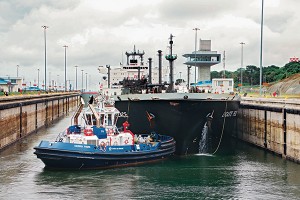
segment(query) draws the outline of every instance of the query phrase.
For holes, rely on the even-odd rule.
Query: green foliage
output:
[[[280,67],[273,65],[267,67],[263,67],[262,70],[262,82],[270,83],[272,82],[276,82],[289,77],[294,74],[299,73],[300,73],[300,62],[291,62],[284,65],[286,66]],[[225,71],[226,77],[227,78],[233,78],[235,83],[237,84],[241,82],[241,77],[242,75],[243,79],[242,81],[244,86],[247,85],[259,85],[260,83],[260,68],[253,65],[249,65],[244,69],[240,68],[233,72],[227,71]],[[211,72],[211,77],[214,78],[222,78],[223,76],[223,71],[220,72],[214,71]]]

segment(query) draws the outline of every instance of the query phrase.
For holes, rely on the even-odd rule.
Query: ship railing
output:
[[[64,133],[66,132],[60,132],[56,138],[55,142],[62,142],[66,134]]]

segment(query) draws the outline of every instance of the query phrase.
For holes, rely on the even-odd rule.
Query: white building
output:
[[[215,78],[213,79],[212,80],[212,93],[222,94],[225,93],[233,93],[234,91],[233,86],[234,88],[234,80],[231,78]]]
[[[22,88],[22,77],[11,77],[8,76],[4,77],[0,77],[0,91],[3,92],[18,92],[20,88],[21,90]]]

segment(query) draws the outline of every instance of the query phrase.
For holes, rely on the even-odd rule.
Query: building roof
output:
[[[196,85],[197,86],[203,86],[201,87],[208,86],[212,86],[212,81],[208,80],[204,81],[200,81],[195,84],[195,83],[190,84],[194,86]]]
[[[10,79],[12,78],[9,79],[0,77],[0,85],[6,85],[10,82],[11,85],[15,85],[18,83],[11,83],[11,80],[14,79],[16,78],[14,78]]]
[[[207,56],[221,56],[221,54],[219,53],[216,52],[218,51],[196,51],[196,57]],[[194,52],[185,54],[183,54],[183,57],[187,57],[187,58],[189,57],[194,58],[195,56],[195,50]]]
[[[7,81],[3,79],[0,78],[0,83],[1,85],[5,84],[6,86],[7,82]]]

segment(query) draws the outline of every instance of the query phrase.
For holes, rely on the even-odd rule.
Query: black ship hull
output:
[[[144,133],[154,131],[174,137],[176,141],[176,154],[193,154],[203,150],[201,146],[202,141],[205,136],[206,142],[204,152],[199,153],[212,153],[218,148],[220,143],[228,138],[236,131],[236,119],[240,101],[233,95],[220,96],[213,95],[213,98],[206,96],[209,94],[203,94],[196,96],[192,94],[144,94],[142,95],[121,95],[115,98],[115,107],[123,113],[124,121],[128,120],[130,124],[130,128],[133,132]],[[122,120],[118,120],[122,123]],[[127,113],[128,119],[126,117]]]

